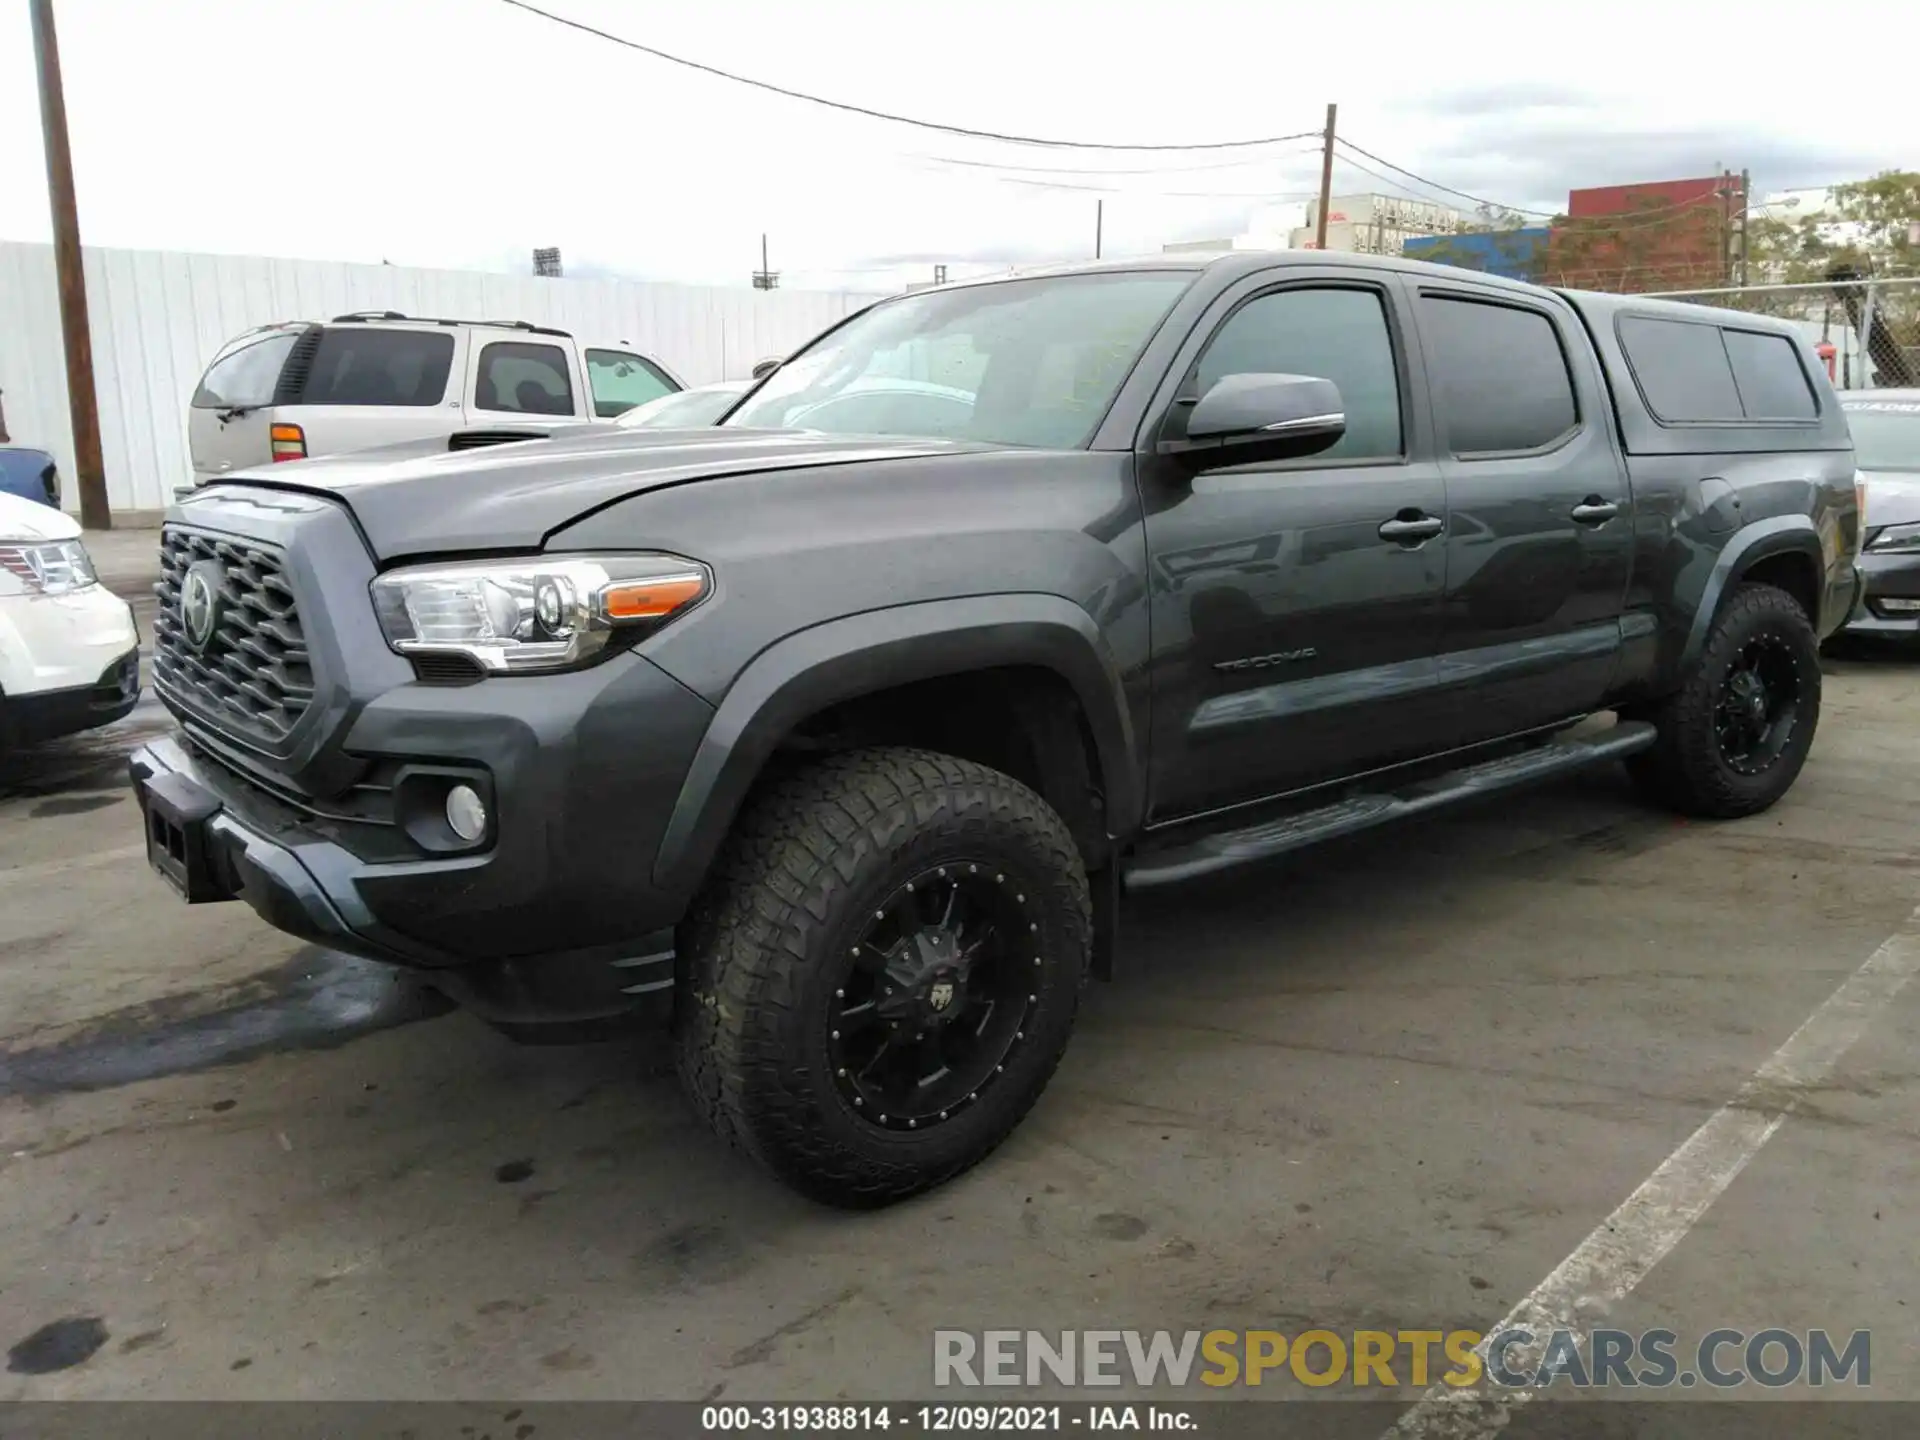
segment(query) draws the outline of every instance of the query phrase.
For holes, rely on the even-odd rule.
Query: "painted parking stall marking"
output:
[[[1770,1057],[1731,1100],[1706,1121],[1525,1298],[1487,1332],[1490,1338],[1521,1329],[1544,1341],[1558,1330],[1586,1338],[1593,1318],[1630,1293],[1691,1229],[1782,1125],[1807,1092],[1824,1081],[1841,1058],[1920,969],[1920,912],[1919,908]],[[1538,1396],[1537,1388],[1501,1388],[1483,1377],[1475,1384],[1457,1389],[1436,1383],[1386,1435],[1404,1440],[1463,1440],[1496,1435],[1506,1426],[1513,1411]],[[1517,1343],[1509,1348],[1510,1370],[1537,1370],[1540,1356]]]

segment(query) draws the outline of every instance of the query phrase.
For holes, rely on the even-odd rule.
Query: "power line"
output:
[[[863,117],[959,136],[1041,147],[1101,151],[1158,152],[1257,148],[1315,136],[1317,132],[1244,139],[1176,144],[1129,144],[1041,138],[947,124],[910,117],[816,95],[732,72],[709,64],[689,59],[544,9],[526,0],[501,0],[506,4],[551,22],[688,69],[776,95]]]
[[[1191,165],[1168,165],[1133,168],[1066,166],[1024,166],[1001,162],[926,154],[908,157],[944,165],[1038,175],[1056,174],[1092,177],[1146,175],[1175,175],[1209,171],[1241,169],[1259,165],[1270,165],[1290,155],[1318,155],[1320,148],[1316,145],[1283,153],[1279,156],[1250,157],[1228,161],[1213,161]]]
[[[1555,218],[1554,213],[1510,205],[1483,197],[1432,181],[1367,150],[1341,137],[1336,136],[1335,143],[1337,147],[1354,152],[1420,184],[1479,205],[1524,215],[1550,219]]]

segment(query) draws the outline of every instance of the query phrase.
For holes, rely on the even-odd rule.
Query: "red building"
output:
[[[1730,283],[1730,238],[1744,209],[1741,177],[1727,173],[1719,176],[1571,190],[1564,222],[1553,227],[1544,273],[1549,282],[1576,288],[1637,292],[1713,287]]]

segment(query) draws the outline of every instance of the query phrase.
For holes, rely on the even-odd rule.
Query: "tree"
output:
[[[1731,195],[1724,183],[1715,190],[1678,202],[1655,193],[1629,197],[1626,209],[1596,217],[1557,216],[1540,278],[1555,286],[1619,292],[1680,291],[1730,284]]]
[[[1747,228],[1747,276],[1753,284],[1810,284],[1828,280],[1842,267],[1876,279],[1920,275],[1920,172],[1887,171],[1865,180],[1832,187],[1827,207],[1819,213],[1789,217],[1761,214],[1750,217]]]

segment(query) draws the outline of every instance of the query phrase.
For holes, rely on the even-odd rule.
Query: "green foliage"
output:
[[[1843,268],[1870,277],[1920,276],[1920,244],[1916,244],[1916,227],[1920,227],[1920,172],[1888,171],[1859,182],[1833,187],[1830,206],[1824,213],[1792,217],[1754,216],[1748,226],[1748,277],[1751,283],[1792,284],[1819,283]]]

